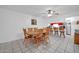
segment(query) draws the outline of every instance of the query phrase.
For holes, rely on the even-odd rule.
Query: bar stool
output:
[[[63,35],[65,39],[65,29],[64,31],[65,27],[64,26],[60,26],[59,28],[60,34],[60,38],[62,34]]]
[[[52,28],[54,29],[54,34],[57,35],[58,35],[58,28],[56,27]]]

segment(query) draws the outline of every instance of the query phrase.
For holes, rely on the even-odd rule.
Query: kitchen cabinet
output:
[[[75,33],[74,42],[75,44],[79,44],[79,33]]]

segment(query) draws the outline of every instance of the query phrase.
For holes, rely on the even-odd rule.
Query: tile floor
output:
[[[48,44],[42,43],[38,48],[34,47],[36,46],[31,43],[28,47],[25,47],[24,43],[23,45],[23,39],[12,41],[13,42],[0,43],[0,53],[79,53],[79,45],[75,45],[74,43],[74,39],[70,36],[66,36],[65,38],[54,35],[50,35],[49,39],[49,43]]]

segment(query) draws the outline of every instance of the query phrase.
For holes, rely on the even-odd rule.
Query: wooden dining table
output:
[[[29,40],[28,44],[31,42],[35,43],[37,46],[38,47],[40,45],[41,41],[46,41],[45,37],[48,30],[46,29],[48,28],[39,28],[41,29],[36,29],[36,31],[32,30],[30,32],[28,29],[25,36],[29,35],[28,36],[28,42]]]
[[[36,45],[38,48],[40,41],[39,36],[38,38],[36,37],[40,34],[39,33],[38,31],[31,31],[26,34],[30,35],[32,37],[33,41]]]

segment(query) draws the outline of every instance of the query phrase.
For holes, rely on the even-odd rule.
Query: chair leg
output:
[[[65,35],[64,32],[60,32],[60,38],[62,34],[63,35],[65,39]]]
[[[48,45],[48,39],[49,39],[48,35],[45,39],[45,41]]]
[[[38,43],[38,39],[35,39],[35,44],[38,49],[39,44]]]
[[[65,35],[63,31],[63,35],[65,39]]]
[[[25,47],[27,47],[29,43],[29,39],[26,39],[24,40],[25,42],[24,41]]]
[[[60,36],[61,38],[61,34],[62,34],[60,31]]]
[[[40,38],[37,38],[36,41],[36,47],[38,48],[40,44],[40,40],[41,42]]]
[[[23,42],[25,45],[25,39],[26,41],[25,37]]]

